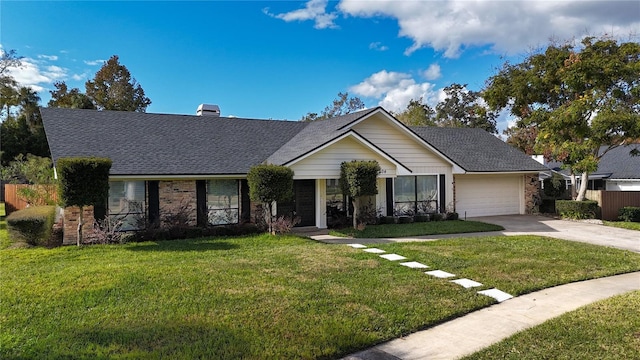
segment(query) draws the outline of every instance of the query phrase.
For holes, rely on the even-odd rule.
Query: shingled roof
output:
[[[545,167],[519,150],[511,146],[484,130],[476,128],[452,128],[430,127],[410,127],[416,134],[462,168],[468,172],[512,172],[535,171],[545,171]]]
[[[350,131],[350,125],[381,108],[368,109],[322,121],[305,122],[201,116],[51,108],[41,108],[42,117],[54,162],[61,157],[95,156],[112,158],[111,174],[117,176],[219,175],[246,174],[250,167],[264,162],[286,164],[326,144]],[[481,129],[422,127],[414,127],[410,129],[443,155],[468,172],[501,172],[544,171],[544,167],[521,152]]]
[[[309,124],[301,122],[201,116],[156,114],[131,112],[46,108],[42,108],[41,112],[49,144],[54,161],[62,157],[93,156],[112,158],[111,175],[197,175],[220,174],[246,174],[251,166],[261,163]]]
[[[285,164],[339,137],[350,130],[348,125],[361,118],[371,113],[379,108],[372,108],[324,120],[311,122],[272,155],[268,158],[268,162],[280,165]]]
[[[616,147],[606,152],[599,161],[597,171],[589,174],[589,179],[640,179],[640,156],[632,156],[631,151],[635,149],[640,151],[640,143],[637,143],[628,145]],[[545,164],[550,169],[559,172],[567,177],[571,174],[568,169],[562,169],[562,162],[551,161]],[[608,146],[601,146],[600,153],[604,152]]]

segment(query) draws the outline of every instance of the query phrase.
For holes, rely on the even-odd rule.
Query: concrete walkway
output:
[[[570,311],[602,299],[640,289],[640,272],[626,274],[557,286],[514,298],[474,312],[426,330],[414,333],[406,337],[396,339],[344,358],[345,360],[456,359],[473,353],[508,337],[520,331],[527,329]]]

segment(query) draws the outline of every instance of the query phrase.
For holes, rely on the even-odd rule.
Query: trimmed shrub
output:
[[[434,221],[441,221],[445,220],[445,214],[439,213],[434,213],[432,216],[431,220]]]
[[[599,207],[597,201],[585,200],[586,201],[563,200],[557,200],[555,204],[557,213],[564,218],[575,219],[592,219],[596,218],[599,211]]]
[[[619,210],[619,214],[618,218],[620,221],[629,222],[640,222],[640,207],[627,206],[620,209]]]
[[[397,222],[397,218],[393,216],[382,216],[381,218],[380,216],[379,223],[382,224],[394,224]]]
[[[109,189],[109,173],[111,166],[111,160],[107,158],[59,158],[56,163],[56,168],[59,180],[59,198],[64,206],[81,206],[103,204],[108,195]]]
[[[414,222],[414,218],[411,216],[401,216],[399,217],[398,218],[398,223],[401,224],[405,224],[412,223]]]
[[[247,175],[247,180],[249,187],[250,200],[261,202],[268,211],[268,222],[269,232],[273,233],[272,225],[273,223],[273,210],[271,206],[273,202],[283,202],[292,199],[294,195],[293,190],[293,180],[294,172],[287,166],[269,165],[259,165],[251,167]]]
[[[55,219],[55,206],[35,206],[14,212],[7,217],[7,226],[11,238],[17,241],[23,241],[30,245],[36,246],[40,245],[44,245],[48,243],[51,236]]]
[[[423,215],[415,215],[414,218],[414,222],[426,222],[430,221],[430,216],[427,214]]]
[[[357,226],[358,214],[361,211],[360,206],[360,201],[361,197],[376,195],[378,193],[377,184],[377,177],[381,170],[380,166],[375,160],[371,161],[358,161],[354,160],[349,162],[341,162],[340,183],[342,193],[351,197],[354,206],[353,221],[354,230]]]

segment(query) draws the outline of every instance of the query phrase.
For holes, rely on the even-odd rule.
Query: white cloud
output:
[[[434,63],[429,66],[427,70],[424,71],[423,75],[425,79],[430,80],[435,80],[441,77],[442,75],[440,66],[436,63]]]
[[[465,48],[490,45],[493,51],[513,54],[547,43],[551,37],[562,40],[589,35],[608,34],[615,37],[625,38],[640,33],[640,17],[638,17],[638,3],[634,1],[617,0],[609,1],[601,0],[587,1],[575,0],[553,1],[483,1],[453,0],[407,1],[383,0],[373,1],[351,0],[342,0],[338,6],[339,10],[348,15],[356,17],[390,17],[396,19],[400,28],[399,35],[412,39],[415,43],[404,52],[408,54],[423,47],[430,47],[443,52],[445,57],[453,58],[458,57]]]
[[[88,79],[89,74],[88,72],[84,72],[81,74],[74,74],[70,77],[74,80],[77,81],[82,81]]]
[[[51,84],[56,81],[62,80],[66,78],[68,69],[59,66],[49,65],[40,60],[36,60],[31,58],[21,58],[21,66],[17,68],[10,68],[8,72],[20,86],[27,86],[38,92],[42,92],[45,88],[46,85]]]
[[[369,49],[370,49],[378,51],[385,51],[389,49],[389,47],[381,44],[381,42],[372,42],[371,44],[370,42]]]
[[[383,70],[373,74],[358,84],[351,87],[349,90],[359,96],[373,98],[379,100],[378,105],[383,106],[384,108],[393,112],[398,112],[404,110],[408,104],[410,100],[422,98],[425,103],[432,105],[437,104],[438,93],[434,88],[434,84],[427,82],[417,83],[410,74],[397,72],[390,72]]]
[[[58,56],[56,55],[37,55],[38,59],[43,59],[51,61],[55,61],[58,60]]]
[[[98,59],[96,60],[84,60],[84,62],[85,64],[90,66],[103,65],[106,61],[107,60]]]
[[[285,22],[314,20],[315,24],[314,27],[317,29],[334,28],[338,28],[334,21],[338,15],[335,12],[331,13],[326,13],[326,8],[328,4],[328,0],[310,0],[306,3],[304,8],[285,13],[277,14],[270,13],[268,8],[263,9],[264,13],[272,17],[284,20]]]

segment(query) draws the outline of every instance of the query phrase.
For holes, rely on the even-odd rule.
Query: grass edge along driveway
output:
[[[13,249],[0,251],[0,358],[233,358],[256,359],[292,358],[315,359],[336,358],[409,333],[423,329],[489,305],[494,299],[475,294],[478,289],[464,289],[443,279],[437,279],[366,252],[341,245],[327,245],[296,237],[259,235],[249,237],[187,240],[114,246],[67,247],[52,249]],[[378,247],[482,283],[516,295],[568,282],[640,270],[640,254],[535,236],[464,238],[421,243],[385,244]]]

